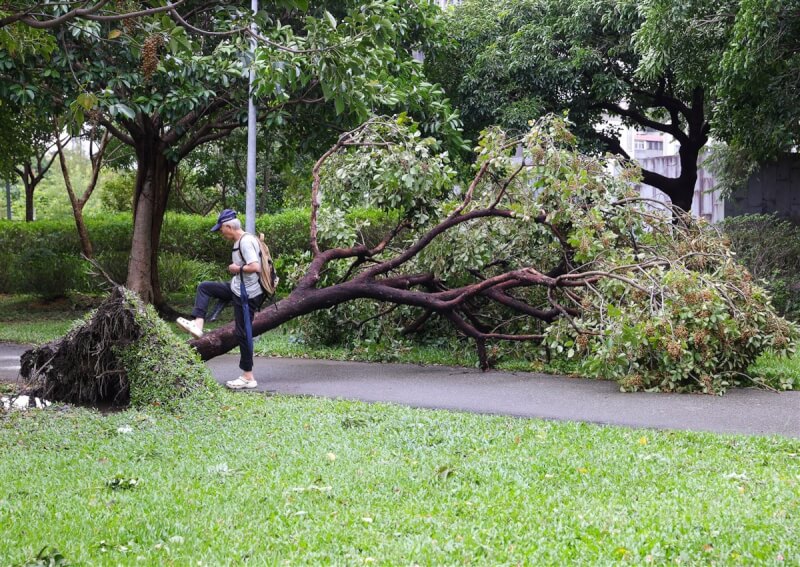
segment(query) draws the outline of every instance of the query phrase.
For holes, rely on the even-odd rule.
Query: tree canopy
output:
[[[680,143],[681,177],[671,179],[645,169],[642,181],[663,191],[681,208],[688,211],[693,197],[698,157],[708,138],[715,107],[714,80],[730,30],[726,28],[697,29],[686,25],[686,20],[716,17],[715,2],[684,3],[626,0],[504,0],[490,4],[469,0],[449,13],[448,21],[449,43],[429,59],[433,77],[443,83],[457,105],[464,109],[467,131],[473,135],[489,124],[497,123],[517,131],[525,129],[528,120],[543,113],[568,111],[585,148],[624,154],[618,131],[606,121],[606,116],[617,116],[626,124],[670,134]],[[657,15],[668,9],[685,19],[668,27],[655,25]]]
[[[800,65],[797,52],[800,41],[800,6],[797,2],[734,0],[693,2],[690,7],[663,0],[648,0],[642,4],[646,17],[636,38],[637,47],[642,56],[638,72],[641,76],[656,77],[665,72],[676,60],[685,71],[685,78],[696,83],[704,83],[713,112],[709,114],[712,137],[725,144],[716,146],[711,164],[718,178],[718,186],[727,191],[742,187],[759,163],[772,160],[796,147],[800,134],[800,115],[795,100],[800,84]]]
[[[797,103],[797,94],[800,90],[800,4],[796,1],[768,1],[740,0],[733,26],[731,39],[722,60],[719,87],[719,105],[715,118],[715,134],[735,148],[742,149],[750,158],[761,161],[771,159],[782,152],[792,150],[800,141],[800,110]],[[714,25],[713,21],[702,25]]]
[[[224,137],[245,124],[248,69],[255,68],[260,121],[281,125],[308,105],[320,109],[316,115],[302,115],[317,122],[316,133],[352,126],[375,109],[407,109],[421,120],[428,132],[437,132],[458,142],[459,117],[451,111],[440,89],[425,80],[419,64],[411,57],[411,49],[424,44],[427,30],[435,28],[437,13],[432,5],[378,0],[366,5],[356,2],[307,3],[300,0],[270,3],[255,17],[259,32],[253,34],[248,26],[253,17],[248,10],[222,2],[186,1],[176,9],[119,20],[76,18],[50,31],[59,47],[48,57],[17,58],[8,53],[0,54],[0,94],[21,105],[44,100],[51,112],[68,118],[71,123],[94,122],[109,130],[116,138],[134,149],[137,161],[137,179],[134,200],[135,236],[126,284],[149,301],[161,304],[156,261],[161,227],[177,164],[196,148]],[[249,56],[252,39],[256,40],[255,57]]]

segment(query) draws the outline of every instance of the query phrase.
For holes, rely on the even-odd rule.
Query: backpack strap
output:
[[[245,236],[251,236],[257,240],[256,236],[248,232],[245,232],[239,242],[239,247],[234,250],[238,251],[242,261],[246,263],[245,259],[241,250],[241,240],[243,240]],[[261,260],[261,248],[256,241],[256,248],[259,258],[259,263]]]

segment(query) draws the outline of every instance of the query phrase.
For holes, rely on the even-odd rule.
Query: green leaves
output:
[[[334,30],[336,29],[338,24],[337,23],[336,19],[334,17],[329,11],[325,10],[324,14],[326,19],[330,25]]]
[[[437,210],[443,197],[453,186],[455,175],[448,154],[440,150],[438,142],[431,138],[423,138],[418,125],[403,116],[402,118],[375,118],[360,131],[358,141],[366,145],[342,152],[327,164],[322,173],[322,192],[324,211],[321,217],[330,219],[336,210],[345,211],[358,207],[369,207],[395,213],[409,221],[415,229],[427,226],[441,214]]]
[[[88,93],[82,93],[77,97],[76,102],[86,110],[91,110],[96,106],[98,102],[98,98],[94,94]]]
[[[125,104],[121,103],[116,103],[109,106],[108,110],[112,117],[122,117],[130,120],[135,118],[136,114],[134,110]]]
[[[460,145],[459,118],[447,101],[441,88],[425,80],[421,66],[411,58],[411,50],[417,42],[417,36],[432,32],[438,23],[431,15],[436,9],[426,5],[399,6],[392,2],[378,1],[367,4],[349,5],[333,14],[324,10],[305,17],[303,27],[280,25],[261,30],[271,43],[259,43],[256,56],[256,90],[263,104],[280,104],[310,88],[322,95],[338,122],[355,123],[365,121],[373,114],[405,111],[421,119],[425,130]]]

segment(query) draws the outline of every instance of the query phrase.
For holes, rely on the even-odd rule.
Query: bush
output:
[[[28,252],[26,265],[24,268],[17,263],[16,270],[20,291],[33,293],[45,300],[50,300],[66,296],[68,291],[81,287],[78,281],[82,270],[81,259],[76,257],[57,253],[44,248],[38,248]]]
[[[5,268],[0,275],[0,293],[34,293],[43,297],[53,298],[69,291],[100,291],[100,284],[87,275],[87,267],[80,257],[80,243],[72,219],[67,220],[26,222],[0,220],[0,260]],[[167,213],[161,235],[159,270],[164,292],[193,292],[198,281],[228,277],[217,273],[230,261],[230,244],[209,230],[215,220],[211,216]],[[264,233],[282,280],[282,290],[286,291],[290,283],[285,275],[309,248],[309,209],[293,209],[272,215],[262,215],[256,219],[257,232]],[[129,213],[86,218],[86,222],[97,260],[115,282],[125,283],[132,235],[131,217]],[[351,212],[347,220],[363,227],[362,236],[367,243],[377,243],[393,221],[390,217],[378,211],[361,209]],[[20,241],[27,244],[24,248],[19,246]]]
[[[763,280],[767,288],[771,292],[773,304],[778,312],[789,318],[800,321],[800,226],[775,215],[746,215],[726,219],[721,226],[739,260],[751,273],[755,278]]]
[[[7,251],[0,251],[0,266],[4,267],[0,271],[0,294],[9,294],[14,293],[18,286],[13,268],[13,264],[15,259],[15,255]]]
[[[167,253],[159,255],[159,273],[162,292],[169,294],[173,293],[194,294],[198,283],[202,281],[221,279],[217,273],[221,270],[219,265],[200,260],[196,260],[172,253]]]

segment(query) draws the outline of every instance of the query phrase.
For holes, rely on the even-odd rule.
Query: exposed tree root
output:
[[[115,287],[108,298],[81,324],[75,327],[63,337],[24,353],[21,360],[21,373],[30,394],[50,400],[87,405],[137,406],[150,404],[167,406],[195,389],[207,379],[207,372],[190,347],[172,334],[152,309],[146,308],[136,295],[121,287]]]

